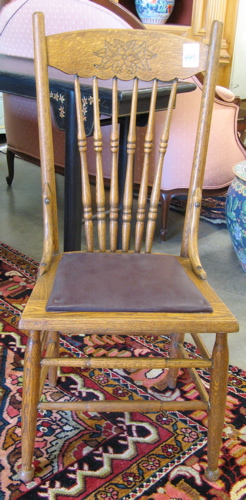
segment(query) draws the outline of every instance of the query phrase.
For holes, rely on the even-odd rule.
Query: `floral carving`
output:
[[[95,53],[98,57],[102,58],[101,64],[95,67],[102,69],[107,69],[112,68],[117,74],[119,71],[131,73],[136,73],[136,71],[140,69],[149,71],[150,69],[148,62],[151,59],[157,56],[157,55],[148,50],[146,46],[146,42],[139,43],[135,40],[124,42],[118,39],[114,39],[114,44],[105,41],[105,48]]]

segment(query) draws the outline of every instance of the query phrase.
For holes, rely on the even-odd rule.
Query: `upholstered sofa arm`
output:
[[[216,97],[226,102],[234,102],[236,98],[235,94],[230,90],[224,87],[220,86],[216,86]]]

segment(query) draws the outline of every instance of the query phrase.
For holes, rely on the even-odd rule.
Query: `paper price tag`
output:
[[[195,68],[199,66],[199,44],[197,43],[185,43],[183,46],[183,67],[191,67]]]

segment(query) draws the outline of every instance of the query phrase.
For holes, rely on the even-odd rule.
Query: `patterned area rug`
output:
[[[36,446],[35,464],[37,473],[33,481],[26,485],[19,481],[17,472],[20,467],[20,415],[22,384],[22,364],[27,336],[18,329],[18,319],[35,283],[37,265],[34,261],[5,245],[0,243],[1,300],[0,341],[0,362],[1,378],[0,401],[0,434],[1,478],[0,499],[42,499],[61,500],[68,499],[115,500],[125,499],[160,500],[172,499],[181,500],[237,500],[246,498],[246,459],[245,448],[246,432],[245,381],[246,373],[235,367],[230,367],[226,420],[220,462],[221,477],[217,483],[208,483],[203,473],[206,466],[206,435],[207,413],[199,411],[184,414],[180,412],[136,413],[105,413],[57,412],[43,411],[39,413]],[[133,373],[121,370],[95,370],[63,369],[56,389],[46,388],[46,397],[55,401],[68,399],[70,393],[74,398],[145,399],[193,399],[196,395],[194,386],[186,371],[180,373],[180,381],[175,391],[165,389],[166,371],[146,369]],[[107,337],[76,337],[72,340],[66,336],[62,336],[62,356],[70,354],[100,356],[104,354],[113,355],[118,352],[120,356],[166,356],[168,347],[167,338]],[[186,349],[195,356],[196,352],[192,344],[186,344]],[[209,386],[209,374],[201,371],[205,384]]]
[[[226,224],[225,206],[226,198],[224,195],[219,197],[203,198],[202,202],[201,213],[201,219],[211,222],[215,224]],[[181,212],[185,212],[186,204],[186,199],[182,198],[174,197],[171,201],[170,208]]]

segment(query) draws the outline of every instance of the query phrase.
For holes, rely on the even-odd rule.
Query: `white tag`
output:
[[[199,66],[199,43],[186,43],[184,44],[183,45],[183,67],[191,67],[195,68]]]

